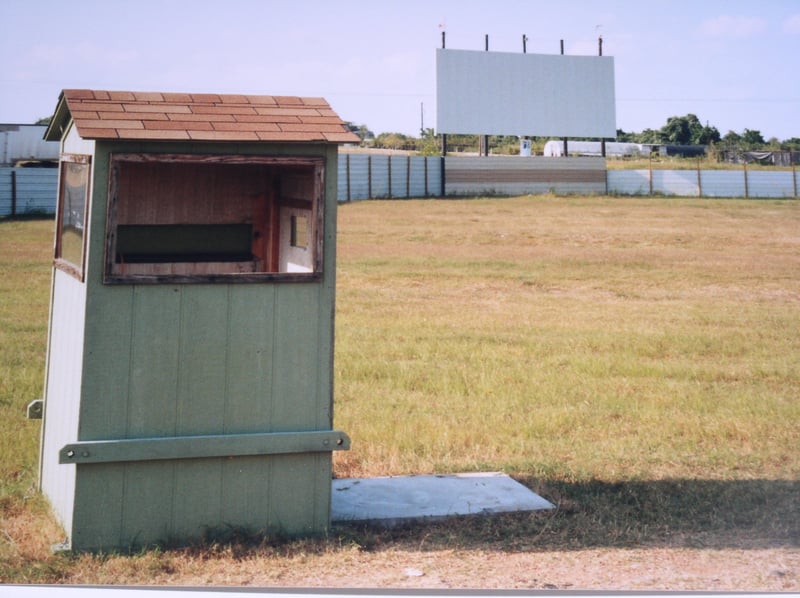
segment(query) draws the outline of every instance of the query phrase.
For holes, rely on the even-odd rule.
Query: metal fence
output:
[[[665,195],[691,197],[799,198],[800,178],[796,170],[753,170],[745,165],[739,170],[658,170],[607,170],[606,192],[615,195]],[[444,158],[420,156],[349,154],[339,154],[338,196],[339,202],[379,198],[444,197]],[[529,189],[520,189],[520,193],[541,193],[543,188],[554,193],[575,194],[575,187],[554,179],[551,183],[531,185]],[[483,187],[477,184],[473,194],[481,195]],[[463,188],[458,195],[465,195]],[[447,160],[459,160],[448,156]]]
[[[799,182],[796,169],[789,171],[742,170],[607,170],[607,190],[609,194],[628,195],[669,195],[689,197],[797,198]]]
[[[434,197],[443,195],[443,158],[422,156],[377,154],[360,154],[340,153],[338,159],[338,198],[340,202],[365,199]]]
[[[58,168],[34,168],[0,167],[0,217],[35,214],[54,214],[56,205]]]
[[[796,170],[755,170],[744,167],[736,170],[608,170],[606,174],[606,191],[614,195],[666,195],[692,197],[799,198],[800,176]],[[340,202],[370,199],[394,199],[440,197],[444,195],[444,159],[437,156],[431,157],[400,155],[342,154],[338,157],[338,198]],[[58,177],[56,168],[36,168],[0,167],[0,217],[55,213]],[[563,187],[556,182],[546,185],[548,190],[557,193],[574,193],[574,189]],[[540,185],[519,193],[541,193]],[[482,190],[476,187],[475,194],[480,195]]]

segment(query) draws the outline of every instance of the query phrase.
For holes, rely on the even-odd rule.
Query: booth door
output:
[[[279,252],[280,272],[313,272],[313,252],[310,245],[314,238],[312,228],[313,224],[312,211],[308,209],[281,206],[280,211],[280,248]]]

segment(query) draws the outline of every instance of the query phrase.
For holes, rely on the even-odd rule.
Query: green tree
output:
[[[434,156],[440,154],[441,150],[441,140],[435,133],[434,129],[430,128],[427,128],[421,131],[421,137],[416,147],[418,154],[426,156]]]
[[[685,116],[675,116],[668,118],[667,123],[660,130],[660,134],[661,140],[665,143],[680,145],[685,145],[692,144],[699,134],[703,127],[696,115],[692,114],[688,114]]]
[[[792,137],[783,141],[781,145],[783,149],[786,149],[794,151],[800,151],[800,138],[796,137]]]
[[[661,141],[660,132],[649,128],[648,128],[643,131],[635,135],[635,142],[639,143],[652,144],[660,143]]]
[[[411,138],[401,133],[382,133],[375,137],[374,147],[379,148],[392,149],[399,150],[414,149],[416,144],[414,138]]]
[[[766,142],[763,137],[760,131],[756,130],[752,130],[745,128],[741,139],[743,144],[747,146],[748,148],[753,149],[760,147],[766,144]]]
[[[722,139],[722,141],[726,146],[734,148],[739,146],[742,141],[742,137],[737,133],[731,130],[730,129]]]
[[[616,141],[621,142],[635,143],[636,141],[635,136],[637,135],[634,133],[627,133],[621,129],[616,129]]]
[[[721,137],[717,127],[710,126],[707,124],[697,132],[697,136],[692,140],[693,144],[708,145],[720,143]]]
[[[367,126],[363,124],[357,125],[351,122],[347,122],[346,125],[350,131],[358,135],[362,142],[370,139],[374,139],[375,135]]]

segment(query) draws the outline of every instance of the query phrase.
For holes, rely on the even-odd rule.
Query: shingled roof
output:
[[[90,139],[150,140],[169,141],[301,142],[358,143],[360,138],[348,130],[344,123],[323,98],[285,96],[110,91],[68,89],[62,91],[56,111],[44,138],[50,141],[60,140],[71,117],[81,138]]]

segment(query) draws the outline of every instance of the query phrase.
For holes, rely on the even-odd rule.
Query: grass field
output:
[[[197,583],[201,571],[213,571],[203,583],[290,582],[287,577],[263,577],[265,571],[323,571],[379,557],[389,559],[404,547],[421,547],[454,566],[467,555],[673,546],[721,549],[798,548],[800,544],[800,425],[800,201],[529,197],[448,201],[373,201],[343,205],[339,208],[335,426],[352,437],[352,450],[335,454],[335,472],[339,477],[438,472],[503,470],[560,506],[556,513],[468,519],[391,531],[339,529],[327,539],[277,542],[262,538],[209,547],[155,551],[129,556],[51,555],[48,547],[62,538],[35,489],[39,425],[24,419],[25,404],[41,394],[46,337],[52,221],[0,221],[0,414],[7,423],[0,434],[4,458],[0,463],[0,582],[75,583]]]

